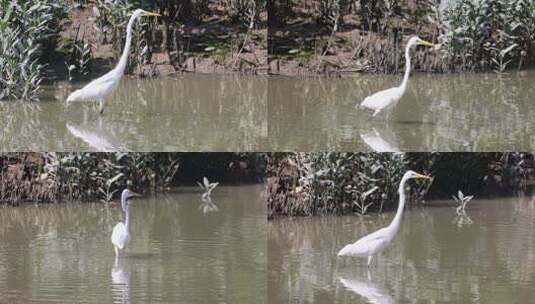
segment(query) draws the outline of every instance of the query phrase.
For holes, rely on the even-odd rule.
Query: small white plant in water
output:
[[[453,195],[452,194],[452,198],[457,202],[458,206],[456,209],[456,211],[458,215],[465,214],[465,208],[468,202],[473,199],[474,196],[473,195],[469,196],[465,196],[459,189],[457,196]]]
[[[459,227],[472,224],[473,222],[467,214],[465,210],[465,208],[468,202],[473,199],[473,196],[466,196],[459,190],[457,196],[453,195],[452,196],[458,205],[456,209],[457,216],[454,221],[457,225]]]
[[[202,196],[204,198],[210,197],[211,193],[215,187],[219,184],[218,182],[210,183],[208,179],[205,176],[203,179],[203,183],[197,182],[200,188],[204,190],[202,191],[205,191]]]
[[[206,215],[206,214],[219,211],[218,207],[213,203],[211,197],[207,196],[205,197],[203,194],[202,198],[202,202],[203,202],[199,207],[200,210]]]

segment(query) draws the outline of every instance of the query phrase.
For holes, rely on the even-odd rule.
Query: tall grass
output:
[[[277,157],[272,157],[270,161],[268,191],[268,203],[270,215],[282,214],[290,215],[342,214],[353,213],[364,214],[372,210],[381,211],[386,208],[390,209],[396,206],[398,186],[402,176],[408,168],[408,163],[402,154],[382,153],[293,153]],[[414,199],[421,198],[424,193],[423,188],[418,187],[412,189],[410,197]]]
[[[433,183],[425,183],[411,182],[409,201],[417,201],[427,194],[431,198],[448,198],[459,191],[479,195],[509,195],[526,191],[531,181],[535,180],[535,156],[531,153],[518,153],[409,153],[403,154],[381,153],[287,153],[270,155],[268,171],[268,215],[272,217],[278,215],[361,214],[397,207],[397,189],[402,176],[409,169],[432,174],[434,178]]]
[[[66,17],[67,5],[64,0],[56,1],[50,0],[20,1],[0,0],[0,99],[8,98],[21,99],[36,99],[39,92],[44,70],[44,58],[55,48],[57,36],[61,28],[61,22]]]
[[[156,153],[9,153],[0,156],[0,202],[17,203],[28,201],[35,202],[54,202],[60,200],[78,200],[99,199],[103,201],[109,201],[121,190],[126,186],[147,191],[153,189],[163,189],[169,185],[178,169],[179,165],[179,159],[178,154]]]
[[[448,53],[453,57],[454,63],[466,69],[479,70],[485,70],[492,69],[501,73],[510,67],[520,68],[524,65],[534,63],[535,53],[535,0],[458,0],[446,12],[448,26],[447,39]]]

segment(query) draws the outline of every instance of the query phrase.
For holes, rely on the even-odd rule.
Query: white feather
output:
[[[121,250],[125,248],[128,243],[130,238],[125,225],[123,222],[118,222],[113,229],[111,238],[112,244]]]
[[[338,256],[344,256],[367,257],[382,252],[386,247],[392,240],[394,235],[390,232],[389,227],[385,227],[366,236],[360,239],[354,243],[345,246],[338,254]]]
[[[378,113],[384,110],[395,106],[399,101],[403,95],[404,91],[401,87],[396,87],[381,91],[380,91],[370,96],[366,97],[360,105],[361,107],[369,109],[375,111],[374,116]]]

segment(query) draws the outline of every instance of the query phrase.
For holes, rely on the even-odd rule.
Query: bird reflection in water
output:
[[[373,151],[378,152],[400,152],[399,145],[394,134],[386,129],[378,131],[376,128],[372,128],[372,130],[362,134],[360,136],[364,143],[370,147]]]
[[[112,285],[111,288],[113,303],[120,303],[124,304],[131,303],[130,298],[130,275],[128,271],[125,267],[124,258],[120,256],[116,255],[114,265],[111,272]]]
[[[394,303],[393,299],[387,290],[381,286],[375,283],[371,280],[371,276],[368,270],[368,279],[358,278],[347,278],[339,277],[339,280],[345,288],[351,291],[360,296],[364,297],[368,303],[377,304],[385,304]]]
[[[110,130],[107,129],[102,119],[98,119],[97,123],[89,124],[81,124],[77,125],[68,123],[66,125],[67,130],[75,137],[80,139],[91,147],[100,152],[128,151],[129,150],[119,144],[117,139]]]

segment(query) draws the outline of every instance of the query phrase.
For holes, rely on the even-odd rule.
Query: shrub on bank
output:
[[[8,153],[0,156],[0,202],[15,204],[23,202],[52,202],[64,200],[89,200],[100,199],[104,201],[109,201],[126,186],[145,191],[153,189],[162,189],[168,186],[178,169],[179,165],[179,159],[176,154],[157,153],[49,153]]]
[[[446,13],[446,19],[448,30],[446,34],[447,48],[449,54],[452,58],[454,64],[466,69],[475,70],[493,70],[502,72],[509,68],[520,68],[524,65],[534,63],[535,53],[535,0],[483,0],[479,1],[469,0],[454,1]]]
[[[264,155],[260,153],[121,153],[48,153],[8,153],[0,154],[0,204],[17,204],[26,202],[39,203],[51,203],[61,201],[94,201],[99,199],[106,202],[118,197],[123,189],[127,186],[139,192],[153,192],[164,191],[171,186],[182,185],[194,185],[205,177],[218,182],[261,182],[265,175],[265,162]]]
[[[401,178],[407,169],[407,163],[403,154],[385,153],[292,153],[270,158],[268,170],[268,207],[270,216],[279,215],[296,215],[341,214],[353,213],[364,214],[370,210],[381,211],[385,208],[389,209],[396,206],[397,192]],[[420,187],[413,187],[409,197],[416,199],[421,198],[427,189],[426,185],[419,183]]]
[[[268,180],[267,199],[269,216],[284,215],[350,214],[364,214],[370,211],[380,212],[385,209],[397,208],[398,197],[397,192],[402,175],[409,169],[430,174],[434,177],[433,183],[425,182],[411,181],[408,199],[412,201],[419,201],[425,196],[435,198],[449,198],[460,190],[471,195],[508,195],[525,191],[535,178],[535,166],[534,155],[530,153],[409,153],[405,154],[381,153],[284,153],[270,155],[268,163]]]

